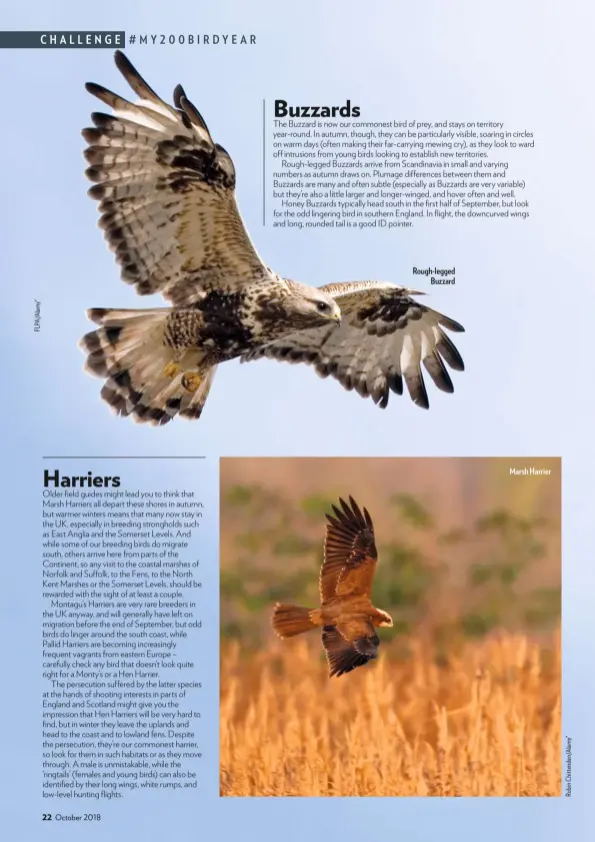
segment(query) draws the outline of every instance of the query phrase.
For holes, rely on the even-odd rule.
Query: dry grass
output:
[[[270,652],[243,653],[232,644],[221,655],[221,795],[233,796],[559,796],[561,791],[560,734],[560,635],[542,645],[520,635],[501,635],[476,643],[469,643],[444,667],[436,666],[430,647],[413,641],[411,658],[405,662],[391,661],[391,646],[384,644],[379,663],[329,681],[312,639],[274,643]]]

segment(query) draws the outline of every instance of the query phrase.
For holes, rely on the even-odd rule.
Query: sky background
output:
[[[421,2],[303,0],[297,5],[229,0],[207,4],[104,1],[101,5],[30,2],[3,8],[2,29],[124,29],[129,33],[255,33],[256,47],[134,46],[126,51],[150,84],[165,98],[180,81],[236,164],[240,209],[260,255],[279,273],[316,285],[333,281],[374,278],[409,284],[413,265],[457,266],[457,286],[433,289],[425,302],[461,322],[468,331],[456,339],[468,370],[454,375],[455,395],[431,391],[429,413],[394,395],[385,412],[303,367],[267,362],[222,365],[200,423],[175,422],[157,430],[114,417],[99,398],[101,381],[84,375],[77,341],[90,327],[83,314],[87,307],[151,307],[118,279],[118,270],[96,227],[97,209],[87,195],[80,131],[99,104],[83,90],[90,79],[127,93],[108,50],[5,50],[0,55],[2,110],[2,335],[6,407],[1,420],[5,476],[5,578],[1,605],[6,675],[1,705],[5,749],[0,796],[8,838],[26,842],[77,831],[55,824],[42,827],[37,769],[39,710],[39,506],[44,455],[209,455],[202,475],[191,461],[136,461],[129,466],[131,482],[156,487],[195,482],[210,505],[214,537],[218,494],[212,463],[218,455],[563,456],[565,733],[574,738],[573,798],[546,802],[416,801],[284,803],[217,799],[217,763],[206,768],[204,798],[129,798],[103,810],[104,821],[84,829],[89,838],[156,840],[191,831],[250,840],[299,839],[303,827],[353,840],[370,831],[405,832],[409,840],[448,839],[554,838],[583,829],[586,797],[593,785],[593,627],[591,614],[593,525],[593,423],[595,400],[590,380],[593,314],[593,108],[592,9],[584,3],[528,0]],[[526,221],[431,222],[392,232],[301,231],[262,227],[262,99],[335,104],[351,98],[369,119],[496,120],[535,132],[536,148],[514,167],[527,180],[533,215]],[[205,670],[215,665],[216,630],[205,636]],[[34,298],[41,301],[42,331],[33,333]],[[206,545],[216,568],[215,538]],[[218,718],[213,694],[212,723]]]

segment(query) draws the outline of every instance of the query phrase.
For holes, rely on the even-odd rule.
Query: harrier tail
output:
[[[310,609],[292,605],[277,603],[273,611],[272,622],[273,628],[280,638],[286,638],[295,636],[310,630],[316,626],[312,619]]]
[[[187,352],[178,360],[176,351],[165,342],[165,328],[172,308],[138,310],[94,309],[87,311],[87,316],[101,327],[81,338],[79,345],[87,355],[86,370],[90,373],[107,379],[100,394],[118,415],[132,416],[135,421],[159,425],[165,424],[178,414],[182,417],[194,419],[200,416],[210,388],[216,367],[202,369],[198,366],[196,353]]]

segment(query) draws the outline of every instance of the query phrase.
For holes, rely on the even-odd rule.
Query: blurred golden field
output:
[[[276,643],[270,649],[242,657],[238,643],[228,644],[222,652],[220,767],[221,796],[559,796],[561,792],[560,691],[560,641],[558,633],[539,643],[523,635],[503,634],[465,644],[460,652],[438,667],[431,645],[411,641],[411,657],[404,662],[390,660],[391,646],[384,646],[378,663],[331,681],[318,654],[319,641],[315,632],[312,639]]]

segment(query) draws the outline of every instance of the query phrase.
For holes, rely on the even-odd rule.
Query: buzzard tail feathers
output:
[[[85,335],[79,344],[87,355],[86,372],[107,379],[100,395],[118,415],[131,416],[136,421],[160,426],[167,423],[178,414],[183,418],[199,418],[206,400],[214,374],[215,367],[194,373],[198,375],[189,389],[184,376],[187,370],[197,368],[183,357],[176,365],[174,350],[164,342],[166,322],[171,312],[170,308],[146,310],[126,310],[94,309],[87,312],[88,317],[99,325],[98,329]]]

